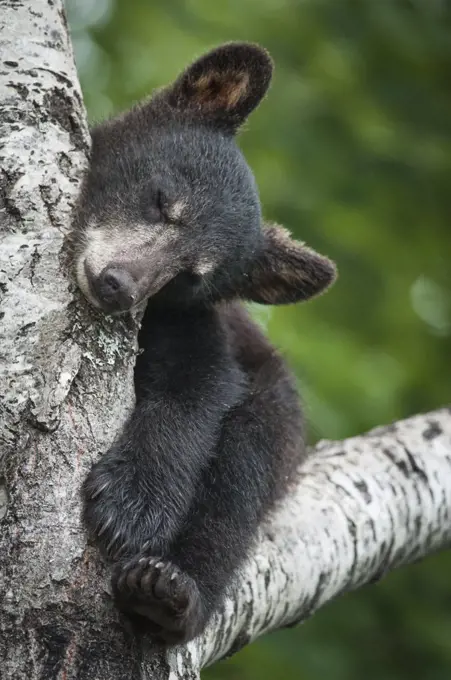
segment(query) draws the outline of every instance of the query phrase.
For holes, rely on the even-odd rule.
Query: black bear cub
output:
[[[293,480],[304,453],[302,422],[294,381],[285,364],[248,315],[240,300],[269,304],[295,303],[321,292],[334,280],[335,268],[331,261],[292,239],[281,227],[263,224],[255,180],[233,136],[266,93],[272,74],[272,60],[261,47],[233,42],[213,50],[191,65],[174,83],[130,111],[93,129],[91,158],[74,221],[75,267],[78,284],[92,304],[108,313],[123,313],[145,304],[135,374],[136,406],[111,449],[94,465],[83,486],[84,522],[103,553],[115,562],[111,586],[119,609],[145,619],[152,634],[169,645],[187,641],[200,633],[234,581],[255,539],[259,525]]]

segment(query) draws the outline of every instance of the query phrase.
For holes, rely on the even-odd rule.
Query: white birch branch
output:
[[[88,144],[85,117],[60,0],[3,0],[0,15],[0,282],[1,305],[0,428],[0,667],[4,680],[170,680],[198,678],[201,668],[267,631],[302,620],[336,595],[380,577],[388,570],[449,545],[451,536],[451,414],[448,409],[418,417],[342,443],[320,443],[303,469],[299,483],[263,531],[236,590],[200,640],[169,654],[133,637],[112,604],[108,589],[108,575],[93,549],[86,546],[80,519],[79,489],[88,467],[108,446],[131,405],[135,326],[93,315],[85,304],[77,305],[76,293],[67,276],[64,239]]]
[[[444,409],[430,414],[417,416],[342,442],[320,442],[304,466],[298,486],[277,511],[261,535],[258,546],[243,575],[240,586],[214,620],[205,635],[169,658],[173,675],[161,676],[172,679],[197,677],[193,672],[236,650],[262,634],[306,619],[324,604],[343,593],[379,579],[391,570],[451,545],[451,409]]]

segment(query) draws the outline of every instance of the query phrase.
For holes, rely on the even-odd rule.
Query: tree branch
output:
[[[299,483],[262,531],[257,545],[237,587],[203,637],[168,655],[145,639],[136,639],[111,603],[107,574],[94,549],[87,547],[80,521],[79,487],[92,462],[107,448],[133,402],[133,370],[136,324],[104,318],[77,301],[77,294],[67,275],[67,246],[64,239],[88,146],[86,123],[60,0],[35,0],[31,3],[3,0],[0,16],[0,263],[2,300],[0,450],[0,667],[5,680],[112,680],[199,678],[200,668],[232,652],[264,632],[305,619],[332,597],[382,576],[386,571],[449,545],[451,536],[451,414],[448,409],[417,417],[345,442],[319,444],[303,468]]]
[[[191,673],[235,651],[262,634],[306,619],[323,605],[340,594],[378,580],[394,568],[415,560],[451,545],[451,409],[443,409],[434,413],[417,416],[342,442],[320,442],[304,466],[298,486],[277,511],[261,535],[254,555],[247,566],[237,590],[214,620],[205,635],[170,658],[173,674],[158,678],[189,678]]]

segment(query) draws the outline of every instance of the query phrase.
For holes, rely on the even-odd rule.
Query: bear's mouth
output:
[[[133,271],[123,265],[113,263],[105,266],[98,275],[88,260],[89,259],[85,257],[80,259],[77,265],[77,282],[85,297],[97,308],[108,314],[120,315],[134,310],[158,293],[176,277],[176,273],[169,270],[159,272],[150,276],[148,274],[137,278]]]

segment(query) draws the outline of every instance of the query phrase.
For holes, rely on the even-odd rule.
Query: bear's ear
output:
[[[332,261],[309,248],[302,243],[294,241],[286,230],[276,225],[264,227],[264,243],[263,248],[247,273],[239,296],[258,303],[275,305],[293,303],[306,300],[322,292],[332,284],[336,277],[336,267]]]
[[[230,43],[221,46],[206,54],[195,62],[182,73],[172,86],[163,91],[164,100],[171,106],[207,122],[213,123],[227,131],[234,133],[263,98],[269,86],[273,68],[272,61],[268,53],[262,48],[256,45],[247,43]]]

